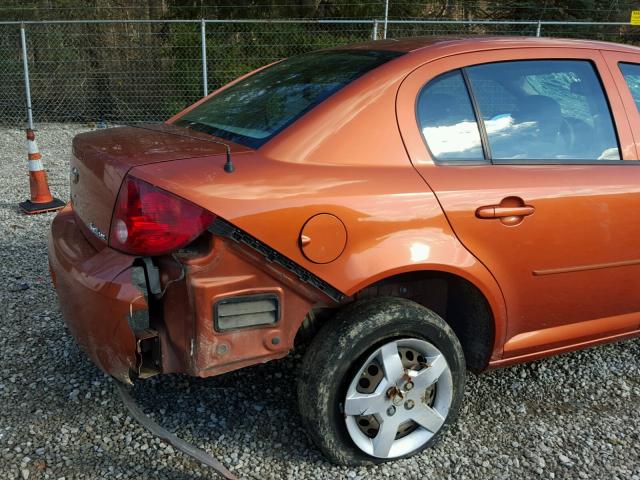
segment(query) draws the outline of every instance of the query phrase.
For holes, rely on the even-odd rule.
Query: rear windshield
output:
[[[290,58],[262,70],[221,92],[181,117],[175,124],[209,133],[218,137],[254,148],[258,148],[311,109],[354,80],[373,69],[402,54],[398,52],[382,51],[337,50],[310,53]]]

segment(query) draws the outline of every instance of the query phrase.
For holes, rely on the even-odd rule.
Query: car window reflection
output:
[[[423,89],[418,99],[417,112],[423,135],[433,156],[439,160],[463,159],[468,160],[480,160],[484,159],[479,131],[471,103],[461,72],[457,70],[438,77]]]
[[[620,159],[613,123],[604,93],[592,65],[587,61],[565,60],[535,60],[491,63],[468,68],[469,80],[486,127],[492,159],[519,159],[616,160]]]

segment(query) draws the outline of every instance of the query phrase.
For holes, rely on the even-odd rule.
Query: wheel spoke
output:
[[[415,412],[417,413],[412,417],[413,421],[430,431],[436,433],[440,429],[446,419],[438,412],[434,409],[425,405]]]
[[[395,384],[404,375],[404,370],[396,342],[390,342],[382,347],[380,350],[381,361],[386,378],[390,383]]]
[[[385,393],[381,384],[375,392],[369,394],[365,394],[357,392],[351,394],[345,399],[344,410],[345,415],[371,415],[375,413],[379,413],[384,407]]]
[[[430,365],[412,375],[415,387],[422,389],[427,388],[436,382],[448,367],[446,360],[442,354],[441,354],[431,361]]]
[[[398,423],[390,418],[386,418],[381,425],[376,436],[372,439],[373,449],[373,454],[378,457],[385,458],[388,456],[395,439],[398,429]]]

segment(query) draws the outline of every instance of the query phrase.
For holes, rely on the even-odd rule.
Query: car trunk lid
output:
[[[226,158],[226,143],[230,147],[232,153],[240,153],[251,149],[232,143],[219,141],[207,134],[167,124],[143,124],[136,126],[119,127],[84,133],[74,137],[71,164],[70,187],[71,199],[76,216],[81,220],[88,238],[97,248],[106,245],[113,210],[120,187],[127,172],[133,167],[150,164],[192,158],[212,157],[211,161],[220,163],[221,170]]]

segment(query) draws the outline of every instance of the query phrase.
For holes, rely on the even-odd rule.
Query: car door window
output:
[[[498,116],[507,112],[512,112],[516,108],[517,102],[517,98],[502,85],[491,78],[476,78],[474,85],[474,93],[476,100],[481,99],[483,106],[482,112],[484,117],[491,118]]]
[[[637,108],[640,113],[640,65],[636,64],[626,63],[620,63],[619,67],[631,93]]]
[[[480,134],[473,109],[464,80],[460,71],[456,70],[437,77],[426,85],[419,94],[417,102],[417,116],[422,134],[434,159],[439,160],[468,160],[475,161],[484,159]]]
[[[500,62],[473,66],[466,69],[470,85],[478,107],[488,139],[490,153],[493,160],[620,160],[618,144],[609,107],[599,79],[590,61],[574,60],[535,60]]]

